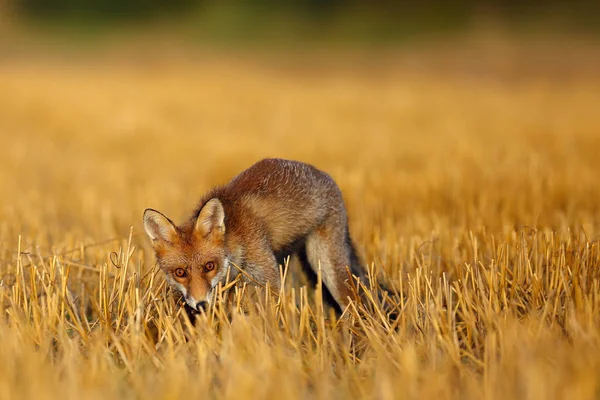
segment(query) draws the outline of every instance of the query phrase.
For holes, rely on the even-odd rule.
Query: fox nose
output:
[[[199,311],[205,310],[208,304],[207,301],[202,300],[204,301],[199,301],[196,305],[196,309]]]

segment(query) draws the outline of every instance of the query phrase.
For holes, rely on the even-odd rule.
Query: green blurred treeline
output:
[[[600,24],[598,19],[600,7],[594,1],[562,0],[423,0],[419,1],[387,0],[145,0],[13,0],[16,13],[40,21],[83,26],[91,24],[102,25],[177,18],[181,22],[196,29],[199,34],[207,34],[235,40],[277,35],[304,35],[320,37],[325,34],[378,40],[398,38],[415,31],[439,31],[464,28],[483,15],[517,27],[548,21],[561,27],[580,30],[596,30]]]

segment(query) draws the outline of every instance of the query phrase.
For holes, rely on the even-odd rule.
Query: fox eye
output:
[[[181,268],[177,268],[175,271],[175,276],[181,278],[186,276],[186,272],[185,269]]]
[[[207,272],[211,271],[215,268],[215,264],[212,262],[207,262],[204,267]]]

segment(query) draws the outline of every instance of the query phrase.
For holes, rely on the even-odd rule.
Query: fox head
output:
[[[203,310],[212,299],[213,293],[218,283],[225,279],[229,265],[225,247],[225,238],[224,211],[221,202],[214,197],[202,207],[196,220],[182,226],[178,227],[168,218],[156,210],[146,209],[143,216],[144,228],[153,245],[159,265],[166,275],[166,279],[172,287],[180,292],[188,305],[197,311]]]

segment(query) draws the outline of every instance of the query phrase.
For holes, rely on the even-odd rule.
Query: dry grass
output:
[[[592,77],[563,79],[536,76],[507,80],[390,68],[374,75],[331,68],[307,73],[220,61],[164,60],[146,68],[113,62],[40,65],[32,61],[7,62],[0,67],[0,269],[2,281],[0,288],[0,398],[354,398],[598,398],[600,370],[600,156],[600,83]],[[326,320],[320,303],[291,281],[279,299],[253,287],[232,287],[234,305],[214,308],[192,328],[168,294],[140,227],[142,209],[152,206],[181,221],[206,189],[225,180],[265,155],[302,159],[330,172],[342,187],[350,212],[352,232],[366,260],[396,288],[400,313],[395,330],[377,311],[378,304],[357,304],[342,321]]]

